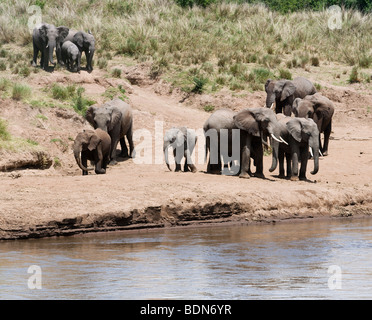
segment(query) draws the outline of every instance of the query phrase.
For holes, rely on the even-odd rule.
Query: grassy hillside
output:
[[[97,40],[96,66],[106,69],[109,60],[116,55],[128,56],[138,62],[152,62],[151,76],[162,76],[186,91],[217,91],[225,85],[232,90],[252,89],[261,91],[263,82],[269,77],[291,77],[291,68],[323,65],[329,62],[335,62],[367,69],[372,65],[372,16],[348,9],[342,12],[342,29],[332,30],[328,29],[328,21],[332,14],[326,11],[303,11],[286,14],[279,13],[257,4],[220,2],[211,4],[205,8],[197,6],[183,8],[171,0],[143,0],[139,1],[99,0],[3,0],[0,5],[0,40],[1,44],[14,43],[21,47],[18,58],[11,54],[6,60],[7,52],[0,48],[0,68],[13,68],[22,59],[28,63],[32,55],[31,35],[26,25],[30,15],[27,11],[28,5],[37,4],[42,8],[43,21],[57,25],[63,25],[78,29],[91,30]],[[20,65],[18,72],[29,72]]]

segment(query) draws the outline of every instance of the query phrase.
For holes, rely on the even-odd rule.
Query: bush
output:
[[[0,118],[0,138],[1,140],[6,141],[10,139],[10,135],[7,129],[7,125],[8,126],[6,121]]]
[[[175,0],[175,2],[179,5],[183,7],[192,7],[195,5],[203,7],[206,7],[213,3],[218,2],[215,0]]]
[[[277,70],[279,71],[279,78],[282,79],[293,80],[292,75],[290,71],[285,69],[281,69]]]
[[[13,85],[12,94],[12,99],[19,101],[28,97],[31,95],[31,89],[29,86],[17,83]]]
[[[311,65],[314,66],[318,67],[320,63],[319,60],[319,58],[317,57],[312,57],[311,60]]]
[[[112,70],[112,76],[116,78],[121,78],[121,74],[122,70],[117,68],[116,68]]]
[[[193,82],[194,86],[191,92],[198,93],[202,93],[204,89],[205,84],[208,82],[208,79],[201,76],[197,76],[193,77]]]
[[[351,83],[356,83],[360,82],[359,76],[358,73],[358,69],[355,65],[352,69],[348,82]]]
[[[55,83],[52,87],[52,96],[54,99],[61,100],[66,100],[69,96],[69,91],[64,87]]]
[[[5,71],[6,69],[6,65],[4,61],[1,61],[0,64],[0,71]]]
[[[76,112],[81,115],[84,116],[86,113],[88,107],[96,103],[96,101],[90,100],[83,97],[83,95],[82,95],[85,90],[83,87],[79,87],[76,92],[76,97],[75,95],[73,107],[75,111]]]

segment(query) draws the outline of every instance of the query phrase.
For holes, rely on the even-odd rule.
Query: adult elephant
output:
[[[265,85],[265,90],[267,94],[266,103],[267,108],[273,108],[275,101],[275,113],[283,113],[287,116],[291,115],[293,101],[297,98],[304,98],[305,96],[315,94],[316,90],[314,86],[310,81],[302,77],[298,77],[293,80],[287,80],[283,79],[275,81],[275,80],[268,79]]]
[[[306,180],[306,174],[307,164],[309,157],[309,149],[314,161],[314,170],[310,172],[313,176],[319,171],[319,132],[316,124],[312,119],[300,118],[292,118],[286,123],[286,127],[289,133],[289,140],[288,142],[290,146],[292,155],[291,162],[292,165],[291,180]],[[300,172],[298,169],[299,160],[301,163]]]
[[[95,50],[95,39],[93,35],[92,35],[90,31],[87,33],[83,31],[70,30],[67,36],[64,41],[70,41],[76,45],[81,53],[84,52],[85,54],[87,63],[86,68],[88,72],[91,72],[93,69],[92,63]]]
[[[272,163],[271,167],[268,171],[272,172],[276,169],[279,161],[279,178],[283,178],[287,177],[289,179],[292,175],[292,167],[291,163],[292,159],[292,155],[291,146],[287,143],[290,139],[290,134],[287,128],[287,122],[293,119],[280,113],[276,115],[278,122],[278,128],[280,136],[284,141],[281,142],[274,139],[271,140],[272,158]],[[286,170],[287,174],[285,176],[285,172],[284,163],[286,160]]]
[[[239,136],[239,134],[233,134],[235,128],[236,130],[237,128],[234,121],[235,112],[229,109],[219,109],[212,114],[206,121],[203,127],[206,140],[205,150],[206,152],[205,156],[208,158],[207,167],[207,173],[218,174],[224,174],[229,175],[238,174],[240,168],[234,165],[234,160],[240,161],[240,142],[233,143]],[[231,158],[228,154],[232,154]],[[222,166],[222,161],[223,163],[223,169]]]
[[[250,168],[250,158],[254,159],[254,163],[256,167],[255,177],[265,178],[263,171],[263,144],[266,144],[266,137],[269,136],[278,141],[282,142],[284,140],[280,136],[280,132],[278,122],[274,112],[271,109],[258,107],[259,108],[250,108],[242,110],[234,116],[234,123],[236,127],[240,129],[241,137],[241,171],[239,177],[242,178],[249,178],[252,174]]]
[[[133,115],[131,106],[120,99],[116,98],[100,106],[92,105],[87,111],[85,117],[90,124],[95,128],[99,128],[108,133],[111,138],[111,149],[110,164],[117,164],[116,148],[119,141],[120,141],[121,149],[120,157],[126,158],[127,157],[132,157],[134,148],[133,139],[132,140],[133,130],[132,126],[133,124]],[[130,150],[128,154],[128,149],[125,142],[125,137],[127,138]]]
[[[169,170],[172,171],[169,164],[168,155],[168,148],[172,147],[175,160],[175,172],[181,171],[181,162],[183,158],[185,158],[184,167],[184,172],[190,171],[190,169],[193,173],[197,172],[197,168],[193,163],[191,158],[195,145],[197,141],[197,137],[195,131],[185,127],[178,128],[172,128],[165,133],[163,147],[164,154],[166,163]]]
[[[57,60],[60,61],[61,59],[60,52],[61,54],[61,47],[64,40],[67,36],[69,32],[69,28],[63,26],[57,27],[51,24],[44,23],[37,27],[33,31],[33,55],[32,66],[37,67],[37,61],[38,53],[41,52],[41,56],[40,65],[44,70],[48,69],[49,62],[54,65],[55,65],[53,58],[54,49],[56,49]]]
[[[317,94],[307,96],[303,98],[305,99],[296,98],[291,109],[296,117],[308,118],[312,118],[316,124],[318,128],[320,134],[322,133],[324,134],[324,140],[322,145],[320,135],[319,136],[319,142],[320,150],[323,155],[324,156],[328,155],[328,150],[329,140],[332,129],[332,119],[334,112],[334,106],[331,100],[324,96],[320,93],[315,93]]]
[[[74,142],[73,149],[74,156],[76,161],[78,165],[82,170],[82,175],[87,175],[89,170],[91,170],[87,168],[87,160],[94,161],[95,165],[95,174],[102,174],[106,173],[106,168],[110,157],[111,139],[107,132],[100,129],[95,130],[85,130],[77,135]]]

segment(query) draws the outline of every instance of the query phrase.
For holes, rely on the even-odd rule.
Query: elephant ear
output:
[[[108,128],[109,131],[113,130],[113,129],[118,123],[121,119],[122,117],[122,112],[116,107],[112,107],[111,112],[111,120],[109,125]]]
[[[177,134],[176,139],[176,146],[177,148],[185,145],[186,140],[187,136],[187,129],[183,127],[181,128],[180,128]]]
[[[301,142],[302,138],[301,132],[302,128],[302,126],[301,122],[299,118],[293,118],[293,119],[287,122],[286,126],[288,131],[291,135],[296,141]]]
[[[57,38],[59,42],[63,42],[65,38],[66,38],[69,33],[69,28],[64,26],[59,26],[61,27],[57,27],[58,34],[58,38]]]
[[[299,105],[302,99],[300,98],[296,98],[293,103],[292,106],[292,111],[297,118],[298,115],[298,111]]]
[[[39,34],[43,41],[46,43],[48,42],[47,34],[48,30],[48,26],[46,24],[42,24],[39,28],[38,31],[39,29]]]
[[[101,142],[101,139],[95,134],[93,134],[90,139],[88,147],[88,150],[91,151],[95,150],[100,142]]]
[[[79,32],[76,33],[73,38],[73,42],[80,48],[82,48],[84,44],[84,40],[83,33],[79,31]]]
[[[283,87],[283,89],[281,95],[280,101],[283,101],[290,96],[293,95],[296,89],[296,86],[290,81],[286,81]]]
[[[85,117],[85,118],[93,127],[95,126],[94,119],[94,115],[96,111],[96,110],[97,107],[94,105],[91,106],[90,106],[86,112]]]
[[[267,89],[269,85],[272,80],[270,79],[268,79],[265,84],[265,90],[267,93]]]
[[[247,131],[249,134],[260,137],[260,132],[258,123],[255,118],[250,109],[246,109],[239,112],[239,113],[234,116],[234,122],[237,128]]]

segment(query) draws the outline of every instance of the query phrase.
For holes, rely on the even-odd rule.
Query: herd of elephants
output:
[[[279,177],[295,180],[306,180],[307,161],[313,158],[314,164],[312,175],[319,171],[319,157],[327,155],[334,111],[334,105],[328,98],[319,93],[310,81],[302,77],[298,77],[293,80],[267,80],[265,87],[267,95],[265,106],[245,109],[239,112],[235,112],[229,109],[220,109],[211,114],[204,126],[207,173],[234,175],[245,178],[252,176],[264,178],[263,167],[264,150],[270,146],[272,151],[272,164],[269,171],[273,172],[279,164]],[[134,154],[133,133],[133,118],[131,106],[120,99],[116,98],[100,106],[94,105],[87,110],[85,118],[94,128],[79,133],[74,141],[73,150],[77,164],[82,170],[83,175],[87,175],[89,170],[87,164],[88,159],[94,163],[95,174],[104,174],[108,164],[112,165],[117,162],[116,148],[119,142],[121,146],[120,157],[130,157]],[[47,71],[49,62],[53,63],[53,54],[55,48],[58,63],[67,67],[70,71],[79,72],[82,52],[86,55],[87,71],[92,72],[92,61],[95,49],[94,36],[89,32],[79,31],[44,23],[34,29],[33,36],[34,57],[32,63],[35,67],[39,51],[41,54],[40,66]],[[169,169],[168,148],[172,147],[176,166],[175,171],[181,171],[181,162],[184,158],[184,171],[198,171],[191,158],[197,139],[195,131],[186,127],[169,129],[165,134],[163,148],[165,161]],[[255,173],[251,172],[251,159],[256,169]],[[129,145],[129,152],[126,144],[125,136]],[[323,132],[324,137],[322,142],[321,136]]]

